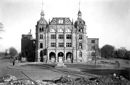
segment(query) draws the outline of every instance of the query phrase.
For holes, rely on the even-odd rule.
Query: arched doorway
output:
[[[40,62],[43,62],[44,61],[43,56],[43,51],[44,50],[40,51]]]
[[[49,59],[53,62],[57,61],[56,60],[56,56],[54,52],[50,52],[49,57]]]
[[[57,61],[59,62],[63,62],[63,58],[64,56],[63,52],[59,52],[58,55]]]
[[[69,53],[66,53],[66,60],[72,63],[73,63],[73,54],[71,52],[67,52]]]

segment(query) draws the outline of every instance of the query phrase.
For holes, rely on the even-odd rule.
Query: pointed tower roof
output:
[[[44,18],[45,13],[44,15],[43,6],[43,0],[42,2],[42,7],[41,14],[41,18],[43,16]]]
[[[42,6],[41,15],[40,13],[41,17],[40,20],[38,22],[39,24],[43,24],[47,25],[47,22],[44,17],[45,15],[43,9],[43,0],[42,2]]]
[[[41,18],[43,16],[44,18],[44,14],[45,16],[43,9],[41,12]]]
[[[80,10],[80,0],[79,2],[79,9],[78,14],[78,18],[82,18],[82,14]]]

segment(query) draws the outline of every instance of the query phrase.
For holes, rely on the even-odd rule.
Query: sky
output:
[[[43,0],[43,7],[42,6],[42,0],[0,0],[0,22],[2,22],[4,27],[5,32],[0,32],[0,37],[4,38],[0,40],[0,51],[5,51],[5,49],[7,49],[11,47],[15,47],[20,53],[21,49],[21,35],[24,34],[28,34],[31,28],[34,39],[35,37],[35,27],[37,22],[40,18],[41,9],[43,8],[44,11],[45,15],[45,19],[48,21],[52,19],[54,17],[69,17],[71,20],[76,21],[77,19],[77,15],[79,8],[79,1],[80,1],[80,9],[82,13],[82,19],[85,20],[87,27],[87,36],[90,38],[99,38],[99,46],[100,48],[105,45],[108,44],[113,46],[116,48],[124,47],[128,50],[130,50],[130,0],[48,0]]]

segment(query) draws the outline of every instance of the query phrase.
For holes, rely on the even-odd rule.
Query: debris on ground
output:
[[[99,77],[87,78],[82,77],[78,78],[73,78],[70,76],[64,76],[57,78],[55,78],[51,80],[45,80],[39,79],[39,80],[23,79],[17,79],[15,76],[9,75],[1,77],[0,78],[0,85],[130,85],[130,81],[126,79],[122,76],[116,77],[118,76],[109,75],[111,76],[103,76]]]

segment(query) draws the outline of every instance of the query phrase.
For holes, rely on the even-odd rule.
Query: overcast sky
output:
[[[82,13],[82,17],[85,21],[87,26],[87,36],[90,38],[99,38],[99,47],[101,47],[106,44],[109,44],[115,46],[115,48],[126,47],[126,49],[130,50],[130,0],[81,0],[81,2],[80,9]],[[0,22],[2,22],[4,26],[5,32],[0,32],[0,36],[4,39],[0,39],[0,51],[4,51],[10,47],[15,47],[20,53],[21,49],[21,35],[23,34],[27,34],[30,30],[31,28],[34,39],[35,37],[35,26],[37,22],[40,18],[40,15],[42,7],[42,0],[0,0]],[[54,17],[69,17],[72,21],[72,18],[74,22],[77,18],[77,14],[79,9],[79,0],[44,0],[43,10],[44,10],[45,15],[45,19],[48,21],[52,19]]]

